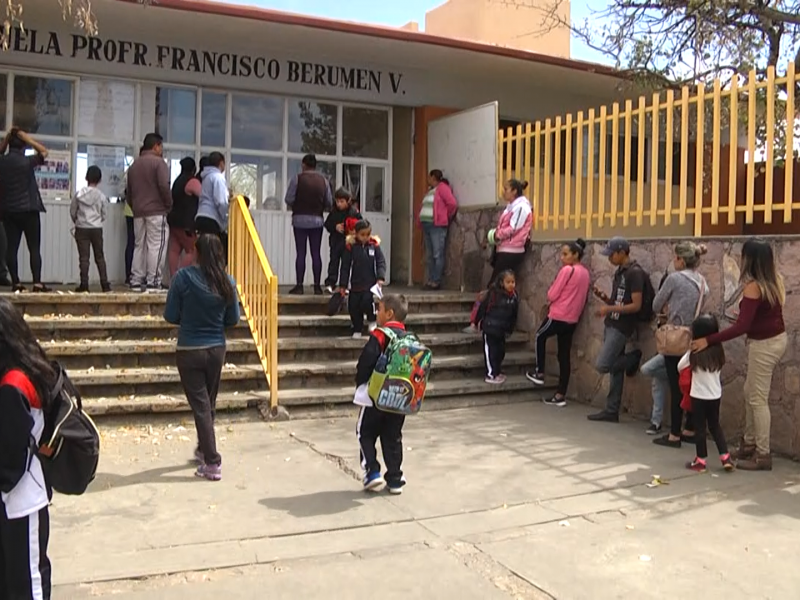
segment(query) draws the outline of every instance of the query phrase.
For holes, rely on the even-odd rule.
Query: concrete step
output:
[[[176,339],[152,340],[54,340],[41,343],[50,357],[59,361],[66,369],[88,369],[155,367],[175,364]],[[357,360],[367,339],[308,337],[278,339],[279,363],[290,362],[313,362],[329,360]],[[419,338],[433,350],[435,357],[469,354],[478,354],[482,352],[482,338],[461,333],[444,334],[423,334]],[[259,362],[252,339],[228,339],[227,348],[227,361],[234,364],[253,364]],[[518,331],[508,339],[507,346],[508,351],[524,351],[527,347],[528,335]]]
[[[139,316],[150,315],[159,317],[163,315],[166,298],[166,293],[150,294],[138,294],[127,292],[77,294],[72,292],[52,292],[54,293],[35,294],[31,293],[17,294],[4,293],[0,295],[9,299],[26,314],[36,316],[67,314],[79,316],[109,316],[126,315]],[[458,292],[433,292],[411,291],[398,288],[386,287],[387,291],[394,290],[406,293],[410,303],[410,312],[415,313],[469,312],[475,299],[474,294],[466,294]],[[279,315],[312,314],[325,315],[329,296],[292,296],[287,294],[279,296]]]
[[[68,374],[83,396],[88,398],[153,395],[181,395],[182,388],[177,370],[174,366],[133,368],[73,369]],[[283,390],[288,391],[300,388],[316,391],[322,388],[352,386],[356,367],[356,361],[284,363],[278,365],[279,394],[282,399]],[[435,357],[430,378],[437,381],[470,380],[482,382],[485,362],[482,354]],[[223,368],[221,391],[244,392],[266,388],[266,381],[260,366],[252,364],[236,365],[229,363]],[[532,358],[529,352],[513,352],[507,354],[504,366],[508,375],[520,374],[530,365]]]
[[[26,320],[40,341],[57,340],[91,340],[108,339],[119,340],[168,339],[177,337],[177,329],[164,321],[161,316],[146,315],[126,316],[79,316],[64,314],[49,314],[41,316],[26,316]],[[345,314],[332,317],[312,315],[288,315],[278,317],[279,332],[280,338],[324,336],[345,336],[349,333],[350,319]],[[469,313],[437,313],[426,314],[410,314],[406,322],[409,329],[417,333],[459,332],[469,322]],[[236,339],[251,337],[243,320],[240,325],[229,330],[229,337]]]
[[[472,405],[517,399],[536,400],[552,392],[552,387],[535,387],[521,375],[510,376],[505,384],[497,386],[487,384],[480,379],[472,380],[431,381],[427,387],[425,403],[428,407],[441,403],[460,400]],[[173,395],[147,395],[84,399],[84,407],[93,417],[132,414],[169,413],[190,412],[189,406],[183,394]],[[285,390],[280,392],[281,404],[290,409],[320,408],[351,404],[354,392],[353,385],[341,387]],[[269,403],[269,392],[226,392],[219,395],[217,401],[217,410],[241,410],[257,406],[259,402]]]

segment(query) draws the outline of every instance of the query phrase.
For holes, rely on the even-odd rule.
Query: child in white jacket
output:
[[[103,246],[103,225],[106,219],[108,200],[104,193],[98,188],[102,178],[102,173],[100,167],[92,165],[87,169],[86,178],[87,186],[82,189],[73,197],[70,208],[70,215],[75,226],[75,236],[79,257],[80,284],[75,291],[79,293],[89,292],[89,284],[88,277],[89,269],[90,251],[93,252],[103,292],[110,292],[111,288],[107,276],[107,270]]]

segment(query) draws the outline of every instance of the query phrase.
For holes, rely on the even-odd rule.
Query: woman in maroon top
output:
[[[777,272],[772,248],[767,241],[753,238],[747,241],[742,247],[741,272],[740,282],[743,286],[743,295],[737,320],[732,326],[716,334],[693,342],[692,351],[701,351],[711,344],[721,343],[743,335],[748,337],[748,366],[744,389],[746,405],[746,422],[744,439],[735,454],[738,469],[747,470],[772,470],[769,442],[771,421],[768,400],[774,368],[785,353],[787,340],[781,307],[785,300],[785,289],[783,279]]]

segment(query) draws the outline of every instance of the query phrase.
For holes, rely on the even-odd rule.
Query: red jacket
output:
[[[690,394],[691,390],[692,376],[692,369],[690,367],[682,370],[679,374],[679,386],[683,396],[680,405],[683,410],[690,413],[692,409],[692,403]]]

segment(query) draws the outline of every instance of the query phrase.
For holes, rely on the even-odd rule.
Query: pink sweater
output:
[[[588,269],[581,264],[562,266],[547,294],[547,300],[550,305],[548,318],[568,323],[577,323],[579,320],[587,301],[591,280]]]
[[[510,203],[500,215],[496,229],[489,232],[490,243],[496,243],[498,252],[509,253],[524,253],[526,244],[530,237],[533,220],[531,204],[526,197],[520,196]]]

